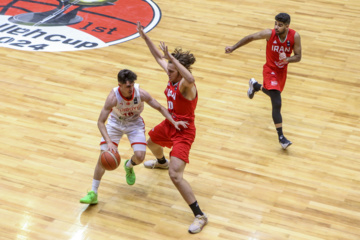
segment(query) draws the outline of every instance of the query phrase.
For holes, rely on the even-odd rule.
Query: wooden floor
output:
[[[165,41],[171,49],[180,46],[193,52],[197,58],[193,70],[199,93],[199,100],[196,112],[197,137],[192,149],[185,176],[191,185],[203,211],[209,215],[209,224],[198,235],[191,235],[186,231],[193,218],[191,211],[171,182],[166,171],[146,169],[142,166],[136,166],[137,181],[133,187],[126,184],[123,167],[105,174],[99,189],[99,204],[89,207],[78,202],[91,189],[92,177],[99,150],[100,135],[96,122],[106,96],[116,84],[116,76],[119,69],[128,68],[138,73],[138,82],[164,105],[167,77],[154,61],[142,39],[138,38],[121,44],[95,50],[73,52],[39,53],[0,48],[0,131],[0,239],[33,239],[37,240],[60,239],[161,239],[308,240],[360,240],[360,33],[360,2],[356,0],[251,1],[221,0],[156,0],[162,11],[162,21],[148,35],[156,42]],[[262,82],[262,66],[265,60],[265,41],[253,42],[229,55],[224,53],[225,46],[232,45],[245,35],[273,26],[275,14],[288,11],[292,18],[291,27],[301,34],[303,55],[301,62],[289,66],[288,80],[283,96],[284,133],[294,144],[285,152],[279,145],[272,121],[270,99],[260,92],[250,101],[246,95],[249,78],[254,77]],[[147,106],[143,114],[148,131],[162,120],[162,116]],[[132,151],[125,137],[118,147],[123,161],[131,156]],[[153,158],[149,150],[145,160]]]

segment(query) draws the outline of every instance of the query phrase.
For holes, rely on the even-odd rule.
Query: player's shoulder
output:
[[[291,28],[289,28],[289,33],[293,34],[294,35],[299,35],[299,33],[295,30]]]
[[[274,29],[265,29],[263,30],[262,31],[262,37],[266,39],[267,40],[268,40],[275,35],[275,33]]]
[[[294,37],[294,39],[295,41],[300,40],[300,36],[299,32],[295,31],[296,30],[290,29],[292,30],[292,34]]]
[[[150,94],[145,90],[141,88],[139,88],[139,92],[141,101],[146,101],[150,98],[151,98]]]
[[[109,94],[106,100],[105,105],[109,107],[111,107],[116,106],[118,101],[116,96],[115,89],[112,89]]]

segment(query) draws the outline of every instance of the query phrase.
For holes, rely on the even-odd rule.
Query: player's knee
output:
[[[170,177],[170,178],[175,185],[179,183],[180,181],[181,183],[182,178],[182,174],[179,173],[175,171],[170,168],[168,172]]]
[[[280,91],[274,90],[270,91],[269,91],[271,99],[273,109],[276,110],[280,110],[281,108],[282,101],[281,99],[281,95]]]
[[[281,103],[282,105],[281,100],[282,99],[277,99],[272,102],[273,104],[272,105],[273,109],[280,110],[281,108]]]
[[[146,152],[142,151],[135,151],[134,156],[135,156],[135,160],[136,164],[139,164],[143,162],[144,161]]]

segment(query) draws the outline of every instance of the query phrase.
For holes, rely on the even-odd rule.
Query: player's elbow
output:
[[[100,129],[105,126],[105,122],[104,122],[99,119],[97,123],[97,127]]]
[[[255,40],[255,36],[254,35],[250,35],[246,37],[245,40],[246,43],[253,42],[251,41]]]
[[[189,77],[188,78],[187,76],[186,81],[191,84],[195,83],[195,80],[193,76]]]
[[[302,53],[297,53],[295,52],[292,58],[292,61],[290,62],[300,62],[302,57],[301,54]]]
[[[298,62],[300,62],[302,58],[302,55],[300,53],[298,56]]]

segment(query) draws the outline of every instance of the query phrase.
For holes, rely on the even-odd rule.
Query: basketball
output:
[[[120,165],[121,161],[121,159],[119,153],[117,152],[104,151],[101,155],[101,163],[104,168],[104,169],[109,170],[114,170]]]

